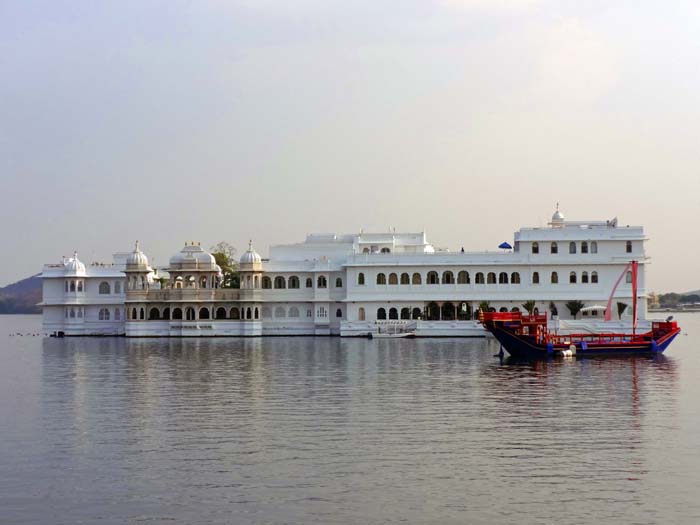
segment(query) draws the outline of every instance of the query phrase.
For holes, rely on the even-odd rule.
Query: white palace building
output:
[[[578,299],[588,306],[580,316],[600,317],[616,281],[631,260],[639,261],[639,318],[646,318],[644,230],[639,226],[619,226],[616,221],[566,221],[558,209],[548,226],[522,228],[515,233],[513,249],[496,252],[453,252],[434,249],[423,233],[310,234],[303,243],[271,246],[269,259],[263,259],[250,245],[239,261],[240,288],[220,288],[221,270],[211,254],[192,242],[170,258],[168,269],[154,270],[137,244],[133,252],[115,254],[112,264],[84,264],[75,256],[43,267],[43,331],[68,335],[201,336],[329,335],[355,336],[378,332],[384,326],[397,326],[424,336],[482,336],[486,334],[474,318],[480,304],[486,300],[492,309],[523,309],[522,302],[533,300],[539,312],[555,313],[562,319],[572,318],[565,303]],[[615,302],[633,303],[629,275],[616,290]]]

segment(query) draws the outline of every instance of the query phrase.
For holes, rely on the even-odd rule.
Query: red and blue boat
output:
[[[480,312],[480,321],[487,330],[492,333],[506,351],[515,359],[544,359],[560,356],[590,356],[653,355],[662,353],[680,332],[680,328],[674,320],[656,321],[651,322],[651,330],[643,333],[637,333],[637,285],[637,261],[632,261],[625,269],[623,276],[632,271],[633,305],[633,320],[631,333],[583,333],[559,334],[549,331],[547,323],[547,315],[526,315],[519,312]],[[608,302],[605,319],[609,322],[613,296],[621,277],[615,286]]]

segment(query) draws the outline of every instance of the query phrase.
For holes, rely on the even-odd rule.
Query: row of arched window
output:
[[[298,276],[293,275],[286,279],[282,276],[277,276],[273,278],[266,276],[262,276],[262,288],[265,289],[300,289],[300,280]],[[328,283],[327,278],[322,275],[317,277],[317,288],[328,288]],[[335,280],[335,288],[343,288],[343,282],[341,277],[337,277]],[[313,288],[313,279],[309,276],[305,282],[305,288]]]
[[[113,314],[109,308],[100,308],[98,312],[98,318],[100,321],[111,320],[112,318],[117,321],[121,320],[121,308],[115,308]],[[65,318],[84,318],[84,309],[81,307],[71,307],[65,309]]]
[[[99,284],[98,292],[101,295],[111,294],[112,288],[109,282],[104,281]],[[113,284],[114,294],[121,294],[121,282],[117,281]]]
[[[84,280],[74,280],[68,281],[68,279],[65,283],[65,292],[84,292]]]
[[[598,273],[593,270],[590,274],[586,271],[582,271],[580,278],[580,282],[586,284],[590,283],[594,284],[598,284]],[[550,284],[559,284],[559,276],[558,272],[554,271],[550,273]],[[578,277],[576,272],[572,271],[569,274],[569,284],[575,284],[578,282]],[[532,284],[540,284],[540,276],[539,272],[533,272],[532,277]]]
[[[569,242],[568,251],[569,254],[576,254],[580,248],[580,253],[585,254],[590,253],[594,254],[598,253],[598,246],[596,241],[590,241],[590,245],[588,241],[582,241],[579,249],[576,242],[573,241]],[[550,242],[550,254],[559,254],[559,247],[557,242]],[[532,254],[539,254],[540,252],[539,242],[532,242]],[[631,250],[631,242],[627,241],[630,245],[630,252]]]
[[[168,307],[161,309],[153,307],[148,310],[148,320],[204,320],[215,319],[222,320],[226,319],[233,320],[244,320],[259,319],[259,309],[256,307],[233,307],[229,309],[223,307],[215,308],[202,307],[197,309],[193,307],[187,307],[184,310],[178,307],[171,309]],[[131,308],[131,320],[146,320],[146,308]]]
[[[300,318],[300,312],[299,308],[295,306],[291,306],[288,310],[282,306],[278,306],[273,309],[269,307],[265,306],[262,309],[262,315],[263,319],[272,318],[274,313],[274,318]],[[320,306],[318,312],[318,317],[327,317],[328,313],[325,307]],[[338,308],[335,313],[336,318],[343,318],[342,309]],[[312,309],[306,309],[306,317],[312,317]]]
[[[426,284],[431,285],[471,284],[471,277],[468,271],[459,271],[455,280],[454,272],[448,270],[443,272],[442,275],[435,271],[428,272],[425,278]],[[408,273],[402,273],[399,275],[395,273],[389,273],[388,276],[384,273],[378,273],[376,276],[376,285],[422,285],[423,281],[422,275],[416,272],[411,275]],[[500,272],[498,275],[494,272],[490,272],[485,275],[483,272],[477,272],[474,277],[475,284],[520,284],[521,280],[519,272]],[[366,284],[366,280],[363,272],[358,274],[357,284],[361,286]]]

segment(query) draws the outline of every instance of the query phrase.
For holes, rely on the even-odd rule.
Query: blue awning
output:
[[[512,246],[507,242],[502,242],[498,247],[502,249],[512,249]]]

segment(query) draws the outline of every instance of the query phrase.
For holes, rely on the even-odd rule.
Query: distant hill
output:
[[[42,301],[42,292],[41,279],[38,274],[6,286],[0,289],[0,314],[34,314],[41,313],[41,308],[36,304]]]

